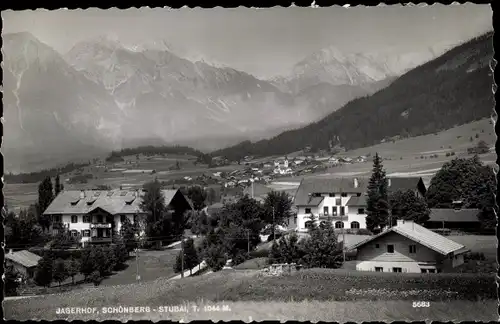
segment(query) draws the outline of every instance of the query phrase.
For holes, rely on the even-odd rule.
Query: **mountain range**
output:
[[[349,149],[370,146],[395,137],[408,137],[429,134],[491,116],[493,112],[494,105],[492,61],[493,57],[493,33],[491,32],[471,40],[406,73],[381,90],[370,96],[356,99],[322,119],[307,126],[284,132],[270,139],[256,142],[245,141],[235,146],[213,152],[214,156],[222,155],[231,160],[238,160],[248,155],[257,156],[266,156],[296,152],[310,146],[313,150],[324,149],[328,150],[331,146],[339,146]]]
[[[422,54],[410,53],[398,56],[381,53],[376,55],[344,54],[332,47],[313,54],[297,64],[289,76],[270,80],[261,80],[247,73],[227,67],[211,65],[202,61],[193,62],[175,54],[166,41],[152,41],[134,45],[125,45],[110,37],[100,37],[79,42],[69,52],[62,55],[27,32],[3,35],[4,75],[4,101],[5,135],[2,149],[6,157],[6,169],[11,172],[27,172],[65,162],[70,155],[73,159],[87,159],[92,155],[140,142],[156,141],[174,144],[191,145],[198,149],[211,150],[235,144],[245,139],[258,140],[275,135],[282,131],[306,125],[321,118],[356,98],[367,96],[387,86],[403,72],[432,58],[433,52],[427,48]],[[407,57],[419,58],[410,61]]]

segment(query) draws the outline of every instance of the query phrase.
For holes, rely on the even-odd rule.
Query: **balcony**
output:
[[[99,228],[108,229],[112,228],[112,224],[110,223],[100,223],[94,222],[90,224],[90,228],[92,229],[95,228]]]
[[[318,217],[320,221],[337,220],[347,220],[347,215],[343,215],[343,216],[337,214],[337,215],[320,214],[315,217]]]

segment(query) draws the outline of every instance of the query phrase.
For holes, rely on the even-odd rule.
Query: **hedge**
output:
[[[51,250],[39,247],[33,247],[35,248],[30,248],[29,251],[40,256],[43,256],[44,251],[50,251],[54,254],[56,259],[60,258],[64,260],[70,259],[72,257],[76,259],[80,259],[81,257],[81,249],[67,250],[54,250],[56,249]]]

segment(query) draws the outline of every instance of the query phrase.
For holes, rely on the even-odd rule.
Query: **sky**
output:
[[[492,10],[490,5],[468,4],[463,5],[399,6],[362,7],[346,8],[339,7],[321,8],[287,8],[253,9],[243,8],[227,9],[223,8],[205,9],[200,8],[164,9],[135,8],[126,10],[110,9],[64,10],[50,11],[44,10],[2,11],[4,33],[27,31],[60,52],[65,54],[77,42],[111,33],[124,44],[135,44],[151,39],[166,40],[176,52],[189,59],[204,59],[209,62],[227,65],[263,78],[290,74],[292,66],[314,52],[332,46],[347,54],[368,51],[372,52],[394,47],[403,52],[418,51],[440,43],[460,43],[493,29],[492,24]]]

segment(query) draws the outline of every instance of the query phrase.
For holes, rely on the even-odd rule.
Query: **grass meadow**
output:
[[[109,319],[125,321],[132,319],[161,320],[194,320],[198,319],[217,320],[300,320],[348,322],[409,320],[407,321],[428,320],[452,321],[475,320],[493,321],[498,319],[496,293],[493,275],[479,277],[468,274],[458,276],[441,274],[434,276],[418,274],[403,274],[397,277],[392,274],[354,273],[349,271],[325,269],[309,269],[291,275],[278,277],[264,277],[253,271],[240,271],[230,270],[172,281],[165,279],[111,287],[89,288],[61,294],[4,301],[4,318],[15,320],[54,320],[59,319],[76,320],[104,320]],[[130,314],[56,314],[56,308],[75,307],[95,307],[98,311],[103,307],[124,306],[150,306],[150,313]],[[159,306],[190,305],[229,305],[230,311],[195,312],[159,313]],[[412,301],[430,301],[430,308],[413,308]],[[376,288],[382,292],[373,294],[352,294],[353,287],[366,292]],[[455,291],[459,294],[448,298],[439,291]],[[409,295],[400,292],[418,292]]]

